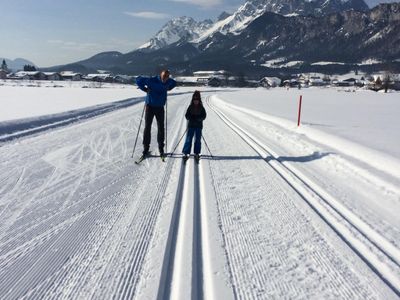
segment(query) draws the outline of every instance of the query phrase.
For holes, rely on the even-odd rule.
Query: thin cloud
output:
[[[194,5],[206,8],[215,7],[213,6],[221,5],[223,1],[221,0],[169,0],[175,2],[180,2]]]
[[[151,19],[164,19],[171,18],[171,16],[167,14],[154,12],[148,11],[145,11],[141,12],[124,12],[124,14],[134,17],[140,18]]]
[[[47,42],[56,46],[62,49],[65,49],[77,51],[101,51],[104,47],[104,45],[96,43],[82,42],[69,41],[57,40],[48,40]]]

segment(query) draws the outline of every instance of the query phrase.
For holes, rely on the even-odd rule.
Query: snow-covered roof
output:
[[[265,77],[260,80],[266,82],[267,82],[271,84],[272,83],[280,85],[279,84],[281,83],[281,79],[277,77]]]
[[[30,76],[34,76],[42,72],[39,71],[20,71],[14,74],[17,76],[24,76],[26,75]]]
[[[99,73],[101,74],[89,74],[84,77],[89,78],[94,78],[98,77],[103,78],[107,78],[112,77],[111,74]]]
[[[193,75],[196,76],[206,76],[219,75],[223,75],[227,74],[227,71],[223,70],[218,70],[220,71],[199,71],[193,72]]]
[[[174,79],[178,82],[185,83],[197,83],[198,81],[198,77],[190,76],[184,76],[182,77],[177,77]]]
[[[75,76],[79,75],[77,76],[82,76],[82,75],[81,73],[77,73],[72,71],[62,71],[60,74],[63,76]]]

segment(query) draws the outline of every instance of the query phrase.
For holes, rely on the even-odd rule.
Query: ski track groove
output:
[[[157,298],[158,300],[165,299],[169,298],[172,289],[174,269],[174,265],[177,248],[176,250],[177,237],[178,238],[179,225],[181,221],[181,216],[183,193],[185,182],[185,177],[186,169],[182,160],[181,165],[177,182],[176,195],[174,203],[174,206],[169,227],[168,237],[166,246],[164,251],[164,255],[163,264],[161,272],[160,284],[158,289]]]
[[[377,265],[369,259],[369,257],[364,255],[357,247],[354,248],[352,241],[339,229],[325,217],[323,213],[321,214],[318,208],[311,204],[310,205],[318,214],[340,237],[343,240],[348,244],[353,251],[363,259],[372,270],[374,272],[392,289],[395,294],[400,295],[398,283],[395,282],[396,274],[386,274],[386,268],[381,269],[379,264]],[[221,119],[225,124],[229,127],[246,143],[257,152],[260,152],[254,147],[259,147],[269,155],[275,158],[278,163],[288,170],[287,172],[294,173],[282,163],[276,155],[272,154],[265,146],[256,140],[255,140],[244,130],[227,117],[218,109],[215,106],[211,105],[209,99],[207,99],[207,103],[212,109]],[[329,206],[331,206],[327,200],[311,187],[307,183],[307,178],[294,174],[300,181],[323,201],[326,201]],[[288,179],[285,173],[282,173],[273,166],[274,170],[308,202],[307,197],[299,192],[296,187],[292,185],[291,179]],[[360,230],[357,226],[351,223],[351,220],[346,219],[340,212],[338,214],[347,221],[350,225],[364,236],[365,236],[364,232]],[[377,245],[376,242],[369,240],[374,245],[383,251],[381,245]],[[269,164],[271,164],[267,158],[260,154],[260,157]],[[388,252],[384,252],[390,259],[394,259],[390,255],[391,251]],[[378,237],[385,241],[384,237],[376,233]],[[251,142],[246,139],[242,135],[246,136]],[[348,294],[342,296],[348,297]],[[249,243],[248,239],[245,243]],[[394,253],[397,252],[395,248]],[[335,207],[332,208],[336,211]],[[368,236],[366,236],[367,240]]]

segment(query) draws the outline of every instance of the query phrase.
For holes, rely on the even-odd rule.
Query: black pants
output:
[[[164,150],[164,141],[165,137],[164,128],[164,124],[165,114],[164,107],[153,107],[147,105],[145,111],[145,124],[143,140],[144,151],[146,152],[149,150],[151,139],[151,128],[154,116],[156,117],[158,131],[157,136],[157,140],[160,152]]]

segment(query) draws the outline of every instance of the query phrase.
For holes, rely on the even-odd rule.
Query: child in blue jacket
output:
[[[185,115],[185,116],[188,121],[188,128],[186,138],[182,152],[184,154],[183,159],[188,159],[191,149],[193,137],[195,137],[194,148],[195,159],[198,161],[200,157],[201,149],[201,142],[202,134],[203,122],[206,118],[206,112],[201,100],[201,95],[199,91],[195,91],[192,96],[191,104],[189,106]]]

